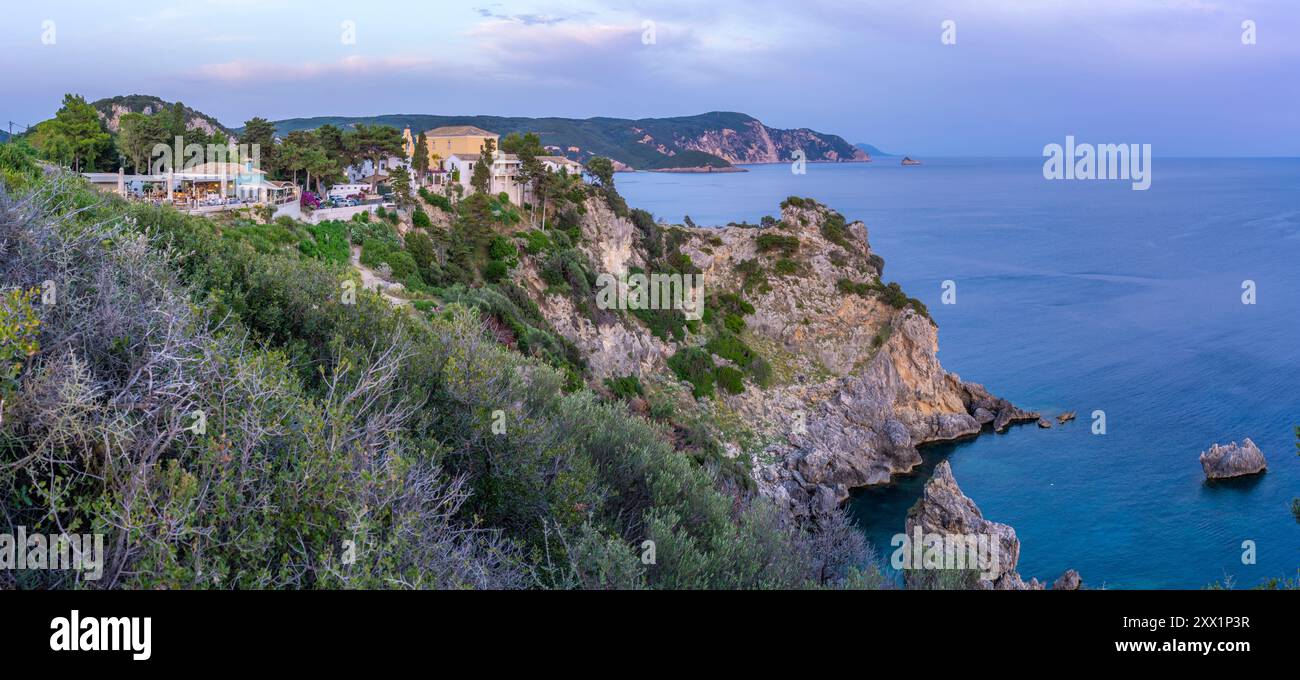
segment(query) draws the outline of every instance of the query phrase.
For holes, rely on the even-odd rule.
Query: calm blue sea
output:
[[[921,167],[900,167],[896,158],[865,164],[808,164],[806,175],[793,175],[788,165],[749,166],[747,173],[700,175],[641,173],[617,174],[616,182],[630,204],[677,223],[687,214],[702,226],[778,215],[778,203],[788,195],[811,196],[866,224],[873,248],[887,260],[884,275],[927,304],[939,326],[940,357],[945,367],[1024,407],[1050,414],[1076,409],[1080,420],[1044,431],[1031,424],[965,443],[929,448],[925,469],[888,487],[856,493],[850,508],[883,559],[935,462],[950,459],[958,483],[990,519],[1014,526],[1022,542],[1020,570],[1025,578],[1053,579],[1067,568],[1078,568],[1087,586],[1114,588],[1199,588],[1229,576],[1242,588],[1276,576],[1295,576],[1300,563],[1300,527],[1289,511],[1290,499],[1300,495],[1300,464],[1293,430],[1300,416],[1300,159],[1164,159],[1155,157],[1151,189],[1135,192],[1123,181],[1046,181],[1040,159],[927,159]],[[1206,484],[1197,457],[1209,444],[1251,437],[1270,460],[1267,474],[1244,482]],[[957,305],[941,305],[942,281],[957,283]],[[1105,411],[1107,434],[1092,435],[1090,413]],[[1244,280],[1256,282],[1257,305],[1241,304]],[[1242,564],[1244,541],[1255,544],[1255,564]]]

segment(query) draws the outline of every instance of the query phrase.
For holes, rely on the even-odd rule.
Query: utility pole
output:
[[[11,143],[13,138],[13,126],[18,125],[25,130],[30,130],[30,126],[19,123],[12,121],[7,121],[8,125],[8,136],[6,139],[6,143]]]

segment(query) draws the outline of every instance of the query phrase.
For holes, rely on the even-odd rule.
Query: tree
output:
[[[430,168],[430,163],[428,141],[425,133],[421,132],[418,136],[414,148],[412,163],[413,167],[417,173],[417,178],[422,181]]]
[[[516,154],[520,160],[520,167],[516,179],[526,190],[526,195],[533,195],[539,193],[537,186],[543,178],[546,171],[538,156],[545,155],[545,150],[541,143],[539,135],[532,133],[521,135],[517,133],[510,133],[502,140],[501,145],[503,152]],[[533,206],[534,212],[537,206]]]
[[[169,144],[169,132],[163,121],[156,116],[150,116],[140,113],[132,112],[123,115],[120,119],[118,137],[118,146],[126,157],[130,159],[135,172],[147,174],[153,148],[158,144]]]
[[[502,152],[515,154],[519,156],[539,156],[546,155],[538,134],[530,132],[522,135],[514,131],[501,140],[500,148]]]
[[[293,184],[298,185],[298,171],[305,167],[305,159],[308,148],[295,141],[286,140],[277,151],[277,173],[291,173]]]
[[[409,204],[411,200],[411,180],[410,175],[406,168],[401,166],[390,169],[390,183],[396,197],[396,201],[399,207],[403,207]]]
[[[308,182],[309,187],[312,176],[315,177],[317,185],[317,193],[324,195],[323,183],[327,181],[335,181],[342,173],[342,169],[338,162],[328,154],[323,147],[313,147],[306,155],[304,165],[309,177]]]
[[[42,149],[54,159],[67,163],[77,172],[81,172],[83,164],[92,169],[97,156],[111,147],[111,137],[100,120],[97,111],[79,95],[65,94],[62,106],[48,126],[48,149]]]
[[[357,124],[349,137],[349,149],[354,149],[357,156],[372,162],[371,192],[376,191],[380,163],[382,159],[404,154],[403,137],[397,129],[390,126]]]
[[[484,140],[481,150],[480,158],[474,167],[470,181],[472,187],[479,193],[487,194],[490,189],[491,169],[494,162],[494,155],[495,145],[494,140],[489,138]]]
[[[613,180],[614,169],[612,161],[605,157],[597,156],[590,159],[586,165],[586,173],[598,182],[602,188],[611,189],[614,187],[614,178]]]
[[[239,139],[240,145],[248,145],[252,154],[259,159],[260,169],[269,169],[275,167],[275,129],[273,124],[261,117],[255,117],[245,122],[243,131]]]

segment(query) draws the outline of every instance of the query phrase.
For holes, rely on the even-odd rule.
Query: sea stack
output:
[[[949,463],[945,460],[938,465],[924,489],[923,497],[909,510],[904,529],[910,535],[919,530],[926,534],[962,536],[984,535],[998,547],[997,575],[994,580],[979,579],[976,586],[981,589],[1012,590],[1041,589],[1042,585],[1035,580],[1025,584],[1016,570],[1020,545],[1014,529],[1007,525],[986,520],[974,502],[963,494],[954,479]]]
[[[1245,438],[1239,446],[1235,441],[1227,445],[1213,444],[1209,450],[1201,453],[1200,461],[1207,479],[1224,479],[1260,473],[1266,470],[1266,460],[1262,452],[1250,438]]]

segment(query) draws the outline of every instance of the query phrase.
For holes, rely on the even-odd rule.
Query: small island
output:
[[[923,164],[918,160],[911,159],[911,158],[906,156],[901,160],[901,165],[906,166],[915,166]]]

